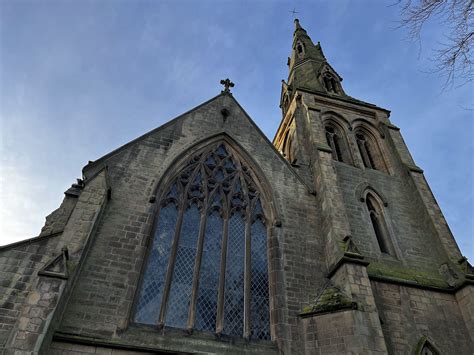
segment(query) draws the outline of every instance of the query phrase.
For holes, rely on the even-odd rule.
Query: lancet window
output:
[[[383,171],[387,171],[381,154],[374,139],[364,132],[360,130],[356,134],[356,138],[357,144],[363,163],[366,168],[378,170]]]
[[[333,124],[329,122],[325,124],[325,132],[327,143],[331,148],[332,154],[334,160],[347,163],[351,163],[350,155],[348,150],[346,141],[341,131],[338,127]]]
[[[296,136],[296,126],[294,120],[288,128],[285,134],[285,137],[283,142],[282,149],[283,154],[288,161],[292,164],[297,164],[298,146]]]
[[[299,40],[296,45],[297,54],[299,58],[303,57],[305,48],[304,47],[304,46]]]
[[[366,197],[366,203],[371,222],[379,247],[380,251],[385,254],[389,254],[395,256],[393,245],[390,238],[382,206],[376,198],[369,193]]]
[[[425,344],[421,350],[420,355],[435,355],[439,354],[428,344]]]
[[[189,332],[193,331],[212,332],[216,334],[253,339],[270,339],[269,322],[269,305],[266,220],[264,212],[264,202],[250,170],[229,145],[221,142],[194,156],[187,164],[166,186],[161,200],[152,242],[136,307],[134,320],[138,323],[185,329]]]
[[[324,85],[327,91],[331,93],[335,93],[338,94],[339,92],[338,82],[336,80],[333,75],[328,72],[323,75],[323,79]]]

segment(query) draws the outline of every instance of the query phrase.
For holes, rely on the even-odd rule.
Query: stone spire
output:
[[[298,19],[294,19],[295,29],[293,36],[292,48],[290,57],[288,58],[289,72],[287,84],[289,88],[293,91],[297,88],[319,92],[327,92],[332,94],[337,93],[327,89],[323,77],[328,71],[335,80],[334,87],[337,87],[338,94],[344,94],[340,85],[341,77],[331,68],[326,59],[322,50],[320,43],[314,44],[304,28],[301,25]]]
[[[322,62],[326,60],[322,51],[320,44],[315,45],[310,38],[307,33],[305,29],[301,27],[298,19],[294,19],[295,26],[295,30],[293,36],[292,50],[290,60],[290,72],[296,63],[297,64],[307,59],[311,59]]]

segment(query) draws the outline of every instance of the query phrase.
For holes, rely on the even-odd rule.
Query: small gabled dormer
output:
[[[294,93],[296,89],[302,89],[310,91],[327,93],[331,95],[345,95],[341,83],[342,79],[329,64],[324,54],[320,43],[315,44],[301,26],[298,20],[295,18],[295,29],[293,37],[292,49],[291,54],[288,60],[289,72],[287,86],[291,88]]]
[[[341,83],[342,79],[330,66],[326,64],[322,69],[319,76],[319,79],[322,85],[326,92],[330,94],[343,95],[344,93]]]

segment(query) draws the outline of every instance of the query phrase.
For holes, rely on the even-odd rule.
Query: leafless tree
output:
[[[433,71],[438,72],[443,75],[446,79],[444,87],[452,86],[455,81],[461,85],[471,82],[474,78],[473,68],[472,47],[474,40],[474,30],[473,26],[474,8],[474,0],[398,0],[401,10],[401,15],[400,26],[408,29],[408,34],[411,39],[420,40],[422,28],[428,20],[437,20],[439,24],[446,26],[448,31],[444,42],[439,44],[439,47],[434,50],[434,54],[432,58],[434,64]]]

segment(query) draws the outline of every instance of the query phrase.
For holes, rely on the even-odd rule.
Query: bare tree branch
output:
[[[401,8],[400,27],[408,28],[408,36],[413,40],[421,41],[421,33],[425,23],[429,20],[437,21],[440,24],[447,26],[449,32],[446,36],[446,43],[440,43],[440,47],[435,49],[432,59],[434,63],[433,71],[445,76],[446,80],[444,86],[446,88],[453,85],[455,81],[461,82],[461,85],[471,82],[474,78],[473,68],[472,48],[474,41],[474,30],[473,26],[474,10],[474,0],[398,0],[398,4]]]

